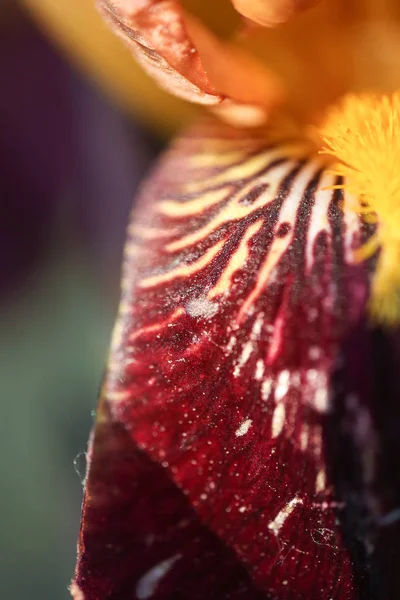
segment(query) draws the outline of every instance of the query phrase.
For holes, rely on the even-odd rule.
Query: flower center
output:
[[[346,190],[353,200],[347,200],[347,206],[360,213],[367,222],[375,222],[377,226],[376,232],[370,240],[359,249],[357,254],[360,259],[369,258],[376,250],[380,250],[376,271],[372,284],[372,293],[370,303],[370,312],[375,321],[388,324],[400,323],[400,111],[400,91],[389,95],[368,93],[346,95],[339,104],[329,109],[319,131],[323,144],[321,153],[331,155],[336,161],[334,169],[335,174],[344,177],[344,183],[334,187]]]

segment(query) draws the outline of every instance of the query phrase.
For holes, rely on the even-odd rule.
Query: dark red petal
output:
[[[174,484],[167,471],[138,448],[122,424],[114,422],[107,406],[103,404],[100,408],[95,440],[89,454],[90,478],[85,497],[83,529],[81,539],[81,556],[77,581],[86,598],[190,598],[194,600],[233,598],[239,600],[262,600],[265,596],[256,590],[247,573],[233,552],[202,523],[185,494]],[[79,599],[79,590],[75,587],[74,593]]]
[[[334,181],[317,160],[300,160],[290,144],[268,144],[268,139],[210,123],[195,128],[171,147],[140,194],[129,234],[123,273],[123,292],[88,472],[75,591],[87,600],[142,598],[166,599],[229,598],[260,598],[305,600],[352,599],[360,598],[354,568],[338,522],[338,500],[334,492],[338,435],[330,435],[335,418],[354,444],[356,427],[346,431],[333,403],[337,389],[331,384],[347,337],[362,324],[368,290],[367,266],[354,262],[353,251],[366,231],[354,214],[340,211],[340,193],[324,189]]]

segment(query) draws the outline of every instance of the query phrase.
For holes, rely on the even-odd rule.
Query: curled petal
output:
[[[125,427],[112,416],[106,402],[98,410],[98,424],[89,451],[89,479],[87,483],[84,505],[83,524],[79,549],[80,553],[76,581],[71,587],[71,593],[76,600],[104,600],[110,598],[122,600],[171,599],[178,597],[190,600],[222,600],[232,598],[239,600],[263,600],[264,596],[255,586],[233,551],[224,544],[201,520],[185,495],[173,482],[162,465],[151,460],[132,439]]]
[[[209,104],[218,103],[221,99],[205,72],[198,53],[186,30],[182,11],[175,0],[115,0],[111,3],[107,0],[100,0],[99,5],[103,13],[134,52],[137,58],[158,81],[161,85],[190,100]]]
[[[99,6],[116,31],[122,36],[137,58],[160,85],[179,96],[191,101],[209,105],[218,105],[226,99],[238,105],[255,106],[263,113],[263,118],[282,98],[283,92],[278,78],[247,52],[238,46],[221,41],[198,20],[190,14],[185,12],[176,0],[115,0],[111,3],[107,0],[99,0]]]
[[[287,21],[297,12],[311,7],[321,0],[232,0],[233,5],[242,15],[263,26],[273,26]]]

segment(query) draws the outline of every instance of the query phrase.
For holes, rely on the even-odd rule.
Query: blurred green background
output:
[[[140,123],[134,123],[120,112],[89,79],[74,69],[13,1],[0,6],[0,210],[0,376],[2,395],[1,444],[1,536],[0,597],[9,600],[50,600],[69,598],[68,588],[74,567],[87,439],[92,424],[112,326],[118,301],[119,270],[125,229],[135,189],[160,148]]]

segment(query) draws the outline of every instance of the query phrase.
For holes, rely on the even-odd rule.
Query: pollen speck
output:
[[[344,183],[333,187],[341,188],[357,198],[356,205],[349,203],[347,207],[360,213],[366,222],[376,223],[376,232],[367,243],[360,247],[356,256],[361,260],[371,257],[379,249],[379,256],[372,286],[369,310],[373,320],[383,324],[391,324],[400,323],[400,90],[390,95],[381,95],[370,93],[346,95],[340,104],[329,109],[319,132],[323,142],[321,153],[331,155],[337,162],[334,168],[335,173],[344,178]]]

